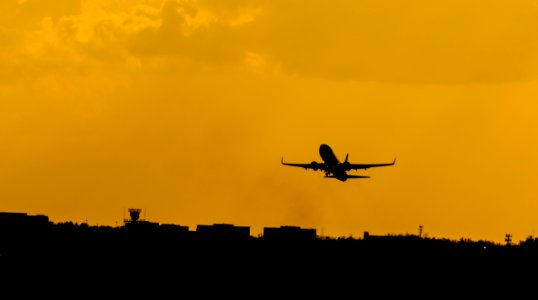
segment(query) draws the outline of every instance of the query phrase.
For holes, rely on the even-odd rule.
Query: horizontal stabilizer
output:
[[[370,176],[356,175],[347,175],[348,178],[370,178]]]
[[[370,176],[358,175],[347,175],[348,180],[349,179],[354,178],[370,178]],[[325,176],[325,178],[336,178],[336,177],[332,175],[327,175],[329,176]]]

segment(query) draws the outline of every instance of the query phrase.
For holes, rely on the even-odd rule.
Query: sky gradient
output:
[[[113,226],[122,224],[128,207],[142,208],[149,221],[186,225],[193,229],[199,224],[229,223],[249,227],[255,236],[266,227],[291,225],[317,229],[319,235],[360,237],[365,230],[373,234],[417,234],[420,224],[429,237],[501,241],[510,232],[514,242],[538,234],[538,150],[538,2],[529,0],[352,1],[216,0],[185,1],[167,0],[5,0],[0,2],[0,211],[46,214],[54,222],[70,221]],[[347,153],[352,163],[385,163],[397,157],[397,165],[350,173],[370,175],[371,179],[340,181],[323,178],[323,173],[282,166],[280,160],[303,163],[320,160],[318,146],[328,143],[342,161]]]

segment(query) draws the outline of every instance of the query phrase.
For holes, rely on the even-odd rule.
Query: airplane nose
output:
[[[331,149],[327,144],[321,144],[319,148],[319,152],[321,156],[322,153],[328,153],[332,150]]]

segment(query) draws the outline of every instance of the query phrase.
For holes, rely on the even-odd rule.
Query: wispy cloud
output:
[[[98,61],[130,64],[138,59],[163,58],[182,58],[206,64],[252,64],[252,56],[263,57],[264,66],[277,66],[287,72],[309,77],[318,77],[328,79],[412,83],[466,83],[501,82],[532,79],[538,76],[538,10],[534,0],[513,1],[501,0],[485,2],[477,0],[437,2],[433,4],[425,0],[401,1],[380,1],[369,0],[358,2],[339,0],[330,2],[306,1],[200,1],[124,1],[122,6],[108,1],[82,1],[62,10],[47,6],[45,1],[32,0],[24,3],[1,4],[0,8],[15,9],[20,14],[31,15],[37,24],[33,31],[25,34],[26,44],[20,46],[35,60],[40,58],[49,61],[56,56],[64,62],[81,63],[80,56]],[[7,22],[3,29],[20,30],[24,25]],[[29,8],[20,8],[33,5],[41,13],[31,13]]]

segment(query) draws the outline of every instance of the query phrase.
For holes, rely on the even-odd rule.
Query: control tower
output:
[[[128,210],[130,218],[131,219],[124,219],[124,223],[127,224],[134,224],[145,221],[142,219],[140,219],[140,214],[142,210],[138,208],[129,208]]]

